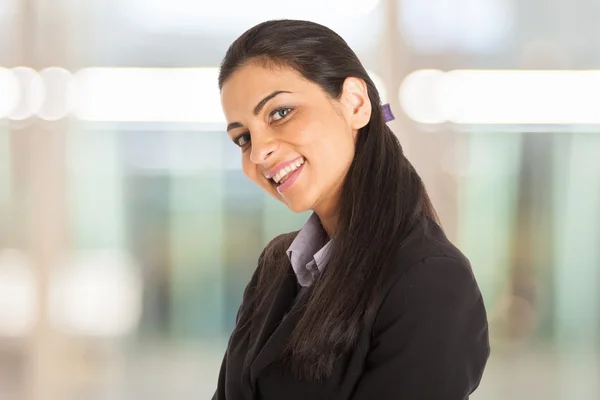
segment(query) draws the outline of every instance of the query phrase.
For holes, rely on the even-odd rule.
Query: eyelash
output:
[[[293,109],[289,107],[279,107],[281,108],[274,109],[269,115],[270,118],[277,113],[282,111],[287,110],[288,112],[275,122],[278,122],[284,120],[289,114]],[[245,144],[240,145],[239,142],[244,136],[246,136],[250,137],[250,132],[246,132],[235,137],[233,141],[238,147],[243,148],[249,143],[250,143],[250,138],[249,138]]]

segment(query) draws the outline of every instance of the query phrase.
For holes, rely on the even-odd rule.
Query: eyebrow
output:
[[[276,96],[283,93],[292,93],[288,91],[275,91],[265,97],[257,104],[253,110],[253,115],[256,116],[258,115],[267,102]],[[244,126],[241,123],[237,122],[233,122],[227,125],[227,131],[237,128],[240,128]]]

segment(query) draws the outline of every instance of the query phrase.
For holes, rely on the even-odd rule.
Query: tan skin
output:
[[[266,68],[260,65],[251,63],[240,68],[224,83],[221,93],[222,106],[228,125],[228,135],[241,149],[243,171],[247,177],[294,212],[315,211],[329,237],[334,235],[341,186],[354,156],[356,137],[359,129],[367,125],[371,115],[371,107],[365,82],[359,78],[350,77],[345,80],[341,99],[333,99],[317,85],[307,80],[294,70],[287,68]],[[264,175],[282,162],[293,160],[303,156],[305,163],[297,179],[288,190],[280,194],[271,179],[267,179]]]

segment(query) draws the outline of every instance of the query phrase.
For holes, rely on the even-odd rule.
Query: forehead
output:
[[[268,68],[255,64],[250,64],[242,67],[233,73],[223,85],[221,92],[221,101],[226,117],[229,113],[238,112],[250,112],[261,99],[275,91],[284,90],[294,93],[307,94],[314,91],[316,85],[305,79],[297,72],[290,68]]]

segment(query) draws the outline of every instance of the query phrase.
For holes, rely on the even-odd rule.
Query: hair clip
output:
[[[384,119],[386,123],[394,120],[395,118],[391,110],[390,105],[391,104],[387,103],[383,105],[382,108]]]

